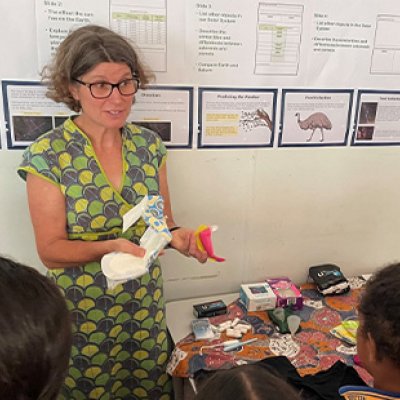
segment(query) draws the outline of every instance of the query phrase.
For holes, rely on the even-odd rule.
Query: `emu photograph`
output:
[[[351,109],[353,94],[353,90],[316,90],[308,91],[302,90],[288,89],[283,91],[282,97],[281,120],[281,131],[279,137],[279,146],[342,146],[346,145],[349,132]]]

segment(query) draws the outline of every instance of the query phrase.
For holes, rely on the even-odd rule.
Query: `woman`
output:
[[[206,261],[206,254],[197,250],[193,230],[176,227],[172,214],[167,181],[166,150],[160,138],[153,131],[126,123],[137,90],[149,81],[131,45],[122,37],[108,29],[97,26],[86,26],[73,31],[59,47],[52,65],[44,70],[44,79],[49,86],[48,97],[66,104],[70,109],[79,113],[75,118],[69,119],[61,126],[43,135],[27,149],[18,173],[26,179],[30,212],[39,255],[58,285],[63,289],[76,326],[70,369],[63,393],[65,399],[107,399],[112,398],[135,399],[170,399],[171,384],[165,371],[168,354],[161,271],[158,260],[151,266],[148,274],[108,291],[99,263],[103,255],[114,251],[123,252],[142,257],[145,251],[137,245],[146,228],[142,220],[122,234],[122,216],[142,199],[144,195],[162,195],[164,199],[164,213],[173,236],[171,246],[187,256],[196,257],[201,263]]]

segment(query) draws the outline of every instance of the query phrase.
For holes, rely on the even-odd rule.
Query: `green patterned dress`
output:
[[[171,381],[165,370],[169,355],[160,264],[157,259],[146,275],[118,286],[112,290],[107,289],[105,277],[102,273],[99,262],[92,262],[79,267],[49,270],[49,274],[63,291],[72,314],[75,332],[69,371],[59,399],[156,399],[167,400],[171,398]],[[18,172],[24,180],[30,172],[58,186],[65,197],[68,236],[70,240],[96,241],[124,237],[137,243],[147,227],[141,220],[122,235],[122,216],[147,194],[154,195],[159,194],[158,172],[166,157],[166,150],[161,140],[154,132],[128,123],[122,130],[123,146],[123,183],[121,191],[115,190],[108,180],[87,136],[69,119],[61,126],[41,136],[25,152]]]

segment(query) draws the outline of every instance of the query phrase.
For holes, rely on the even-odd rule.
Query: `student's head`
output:
[[[233,399],[238,400],[300,400],[299,396],[291,386],[280,377],[261,366],[249,364],[236,367],[228,370],[218,371],[210,378],[206,381],[197,394],[194,400],[211,400],[215,399],[222,400],[229,400]]]
[[[143,66],[138,56],[131,43],[125,38],[109,29],[95,25],[88,25],[79,28],[71,32],[58,47],[52,63],[44,68],[42,73],[43,81],[47,84],[48,88],[47,96],[57,102],[61,102],[65,104],[72,110],[77,112],[81,111],[81,107],[79,103],[72,95],[70,91],[71,85],[76,84],[75,79],[81,79],[81,77],[102,63],[115,63],[124,64],[128,66],[132,75],[137,78],[140,85],[143,86],[149,81],[150,73],[145,71]]]
[[[365,368],[374,376],[377,372],[376,368],[382,369],[383,365],[389,363],[390,367],[400,370],[400,263],[396,263],[385,267],[379,270],[367,283],[359,305],[359,316],[360,324],[357,335],[357,347],[360,360]]]
[[[0,257],[0,398],[18,400],[49,400],[56,399],[59,390],[64,380],[70,354],[71,344],[71,322],[64,298],[58,288],[47,278],[34,269],[20,264],[6,258]]]

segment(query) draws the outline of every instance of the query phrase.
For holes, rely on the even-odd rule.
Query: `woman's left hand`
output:
[[[171,247],[179,251],[179,252],[187,257],[192,257],[197,259],[201,263],[205,263],[207,260],[207,253],[199,250],[197,246],[195,235],[193,230],[186,228],[182,227],[177,229],[172,232],[172,240],[170,243]]]

